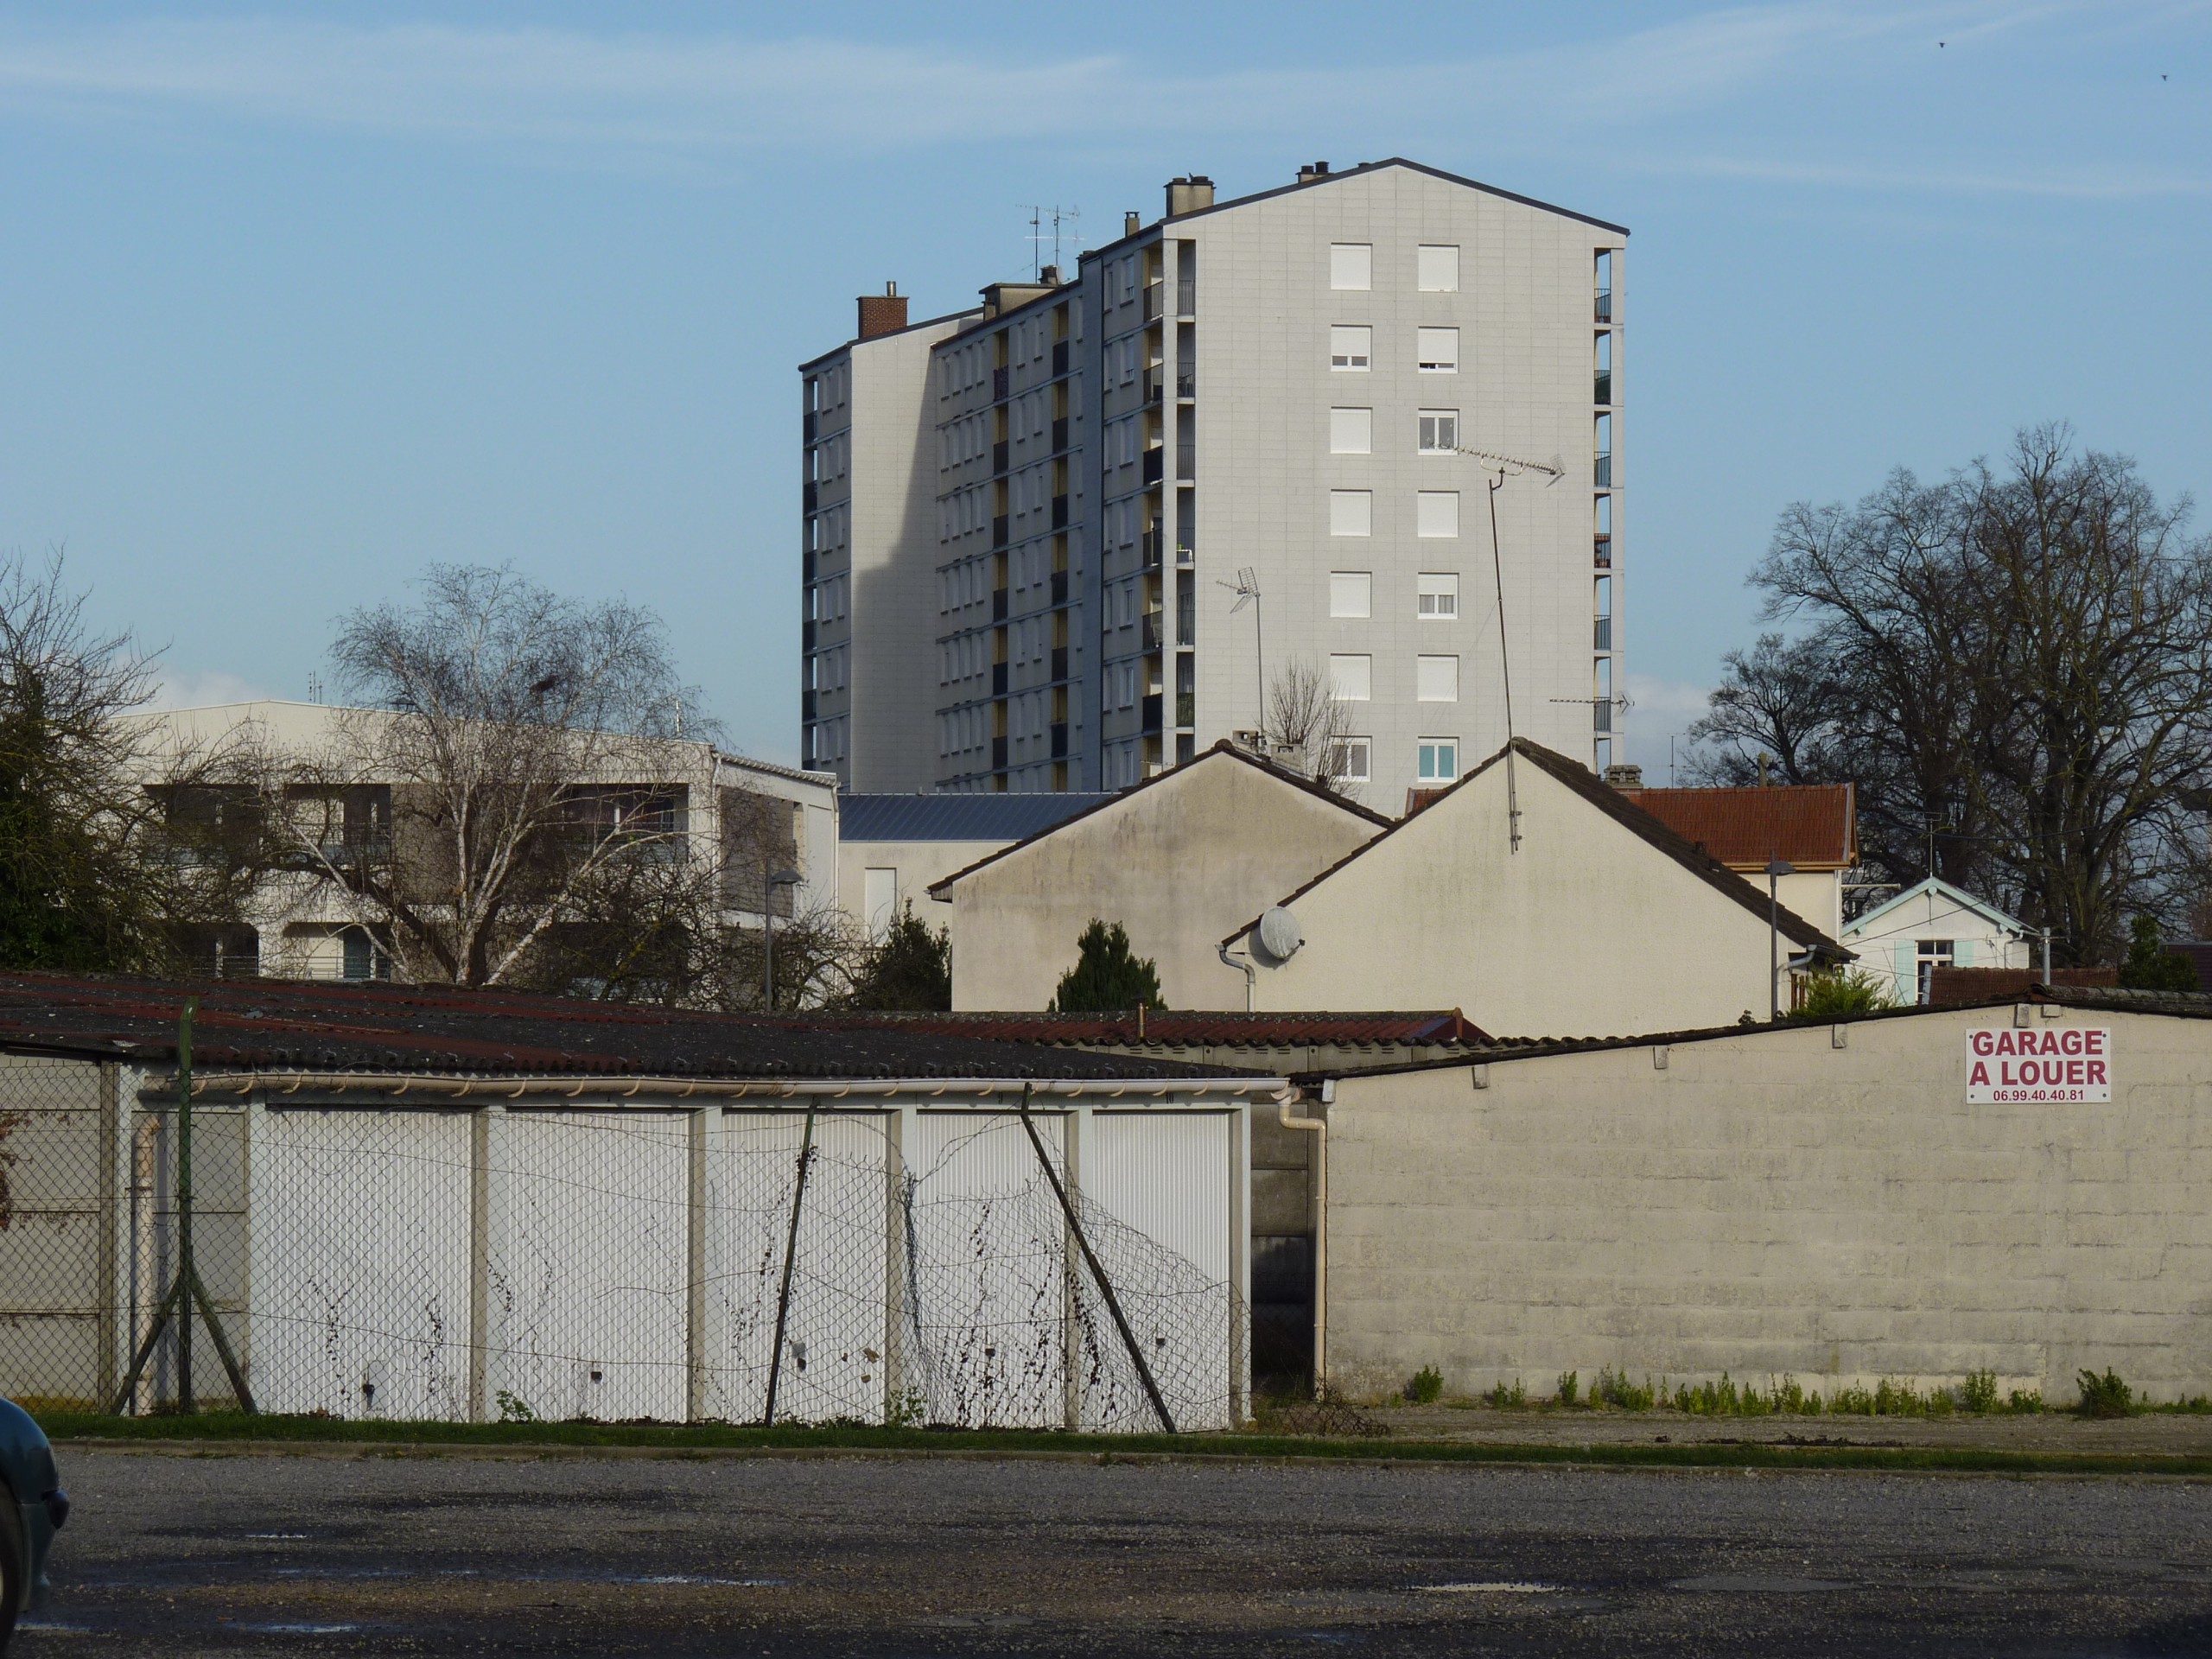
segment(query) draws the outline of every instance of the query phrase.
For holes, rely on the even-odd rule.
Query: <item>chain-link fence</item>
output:
[[[182,1122],[167,1088],[125,1067],[0,1056],[0,1393],[53,1408],[168,1410],[188,1388],[201,1408],[233,1407],[242,1388],[258,1410],[347,1417],[868,1422],[1143,1430],[1225,1427],[1242,1414],[1248,1360],[1235,1229],[1243,1226],[1236,1119],[1221,1110],[1031,1110],[1002,1098],[891,1109],[507,1106],[406,1108],[240,1099],[216,1082],[191,1111],[190,1227],[183,1226]],[[207,1312],[187,1332],[173,1313],[197,1285]]]

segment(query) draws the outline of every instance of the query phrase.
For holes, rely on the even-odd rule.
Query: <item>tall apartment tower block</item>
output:
[[[1263,702],[1294,665],[1325,679],[1344,707],[1349,779],[1368,805],[1396,810],[1410,789],[1440,786],[1505,741],[1509,669],[1514,731],[1605,768],[1621,739],[1623,228],[1400,159],[1334,172],[1317,162],[1283,188],[1222,203],[1202,176],[1170,183],[1163,217],[1080,257],[1077,273],[988,285],[977,308],[912,325],[895,290],[861,300],[858,337],[804,365],[803,758],[859,791],[1116,790],[1263,724]]]

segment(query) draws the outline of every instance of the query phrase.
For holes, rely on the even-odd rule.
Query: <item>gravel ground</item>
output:
[[[1368,1408],[1365,1413],[1403,1440],[1551,1445],[1836,1443],[1878,1446],[1961,1447],[2037,1453],[2212,1455],[2212,1414],[2151,1414],[2103,1421],[2084,1420],[2068,1413],[1936,1418],[1850,1416],[1705,1417],[1675,1413],[1576,1409],[1517,1410],[1436,1405]]]
[[[2212,1651],[2212,1484],[2176,1480],[2030,1478],[941,1458],[770,1458],[360,1453],[199,1454],[66,1446],[61,1455],[79,1507],[55,1553],[56,1605],[22,1632],[14,1659],[91,1655],[695,1654],[1304,1654],[1341,1648],[1379,1654],[2201,1654]]]

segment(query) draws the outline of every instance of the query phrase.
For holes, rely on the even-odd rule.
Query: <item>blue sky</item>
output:
[[[1627,620],[1633,757],[1661,766],[1726,650],[1753,633],[1757,601],[1741,582],[1787,502],[1858,496],[1897,463],[1932,474],[2002,447],[2018,424],[2063,416],[2092,444],[2134,454],[2163,493],[2201,486],[2212,447],[2204,324],[2212,215],[2212,5],[2177,3],[1683,6],[1037,4],[146,6],[79,3],[0,8],[0,548],[67,551],[101,620],[165,647],[171,699],[304,691],[341,611],[393,595],[432,561],[511,562],[555,588],[653,605],[740,747],[783,760],[796,755],[796,364],[849,334],[854,295],[893,278],[930,314],[1030,264],[1027,203],[1075,205],[1092,243],[1192,169],[1232,194],[1287,181],[1300,162],[1404,155],[1627,226]]]

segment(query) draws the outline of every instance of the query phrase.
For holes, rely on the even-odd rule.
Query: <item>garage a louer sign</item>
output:
[[[2110,1032],[2107,1028],[2066,1027],[2038,1029],[1978,1029],[1967,1033],[1967,1099],[1968,1103],[2108,1103],[2112,1097]]]

